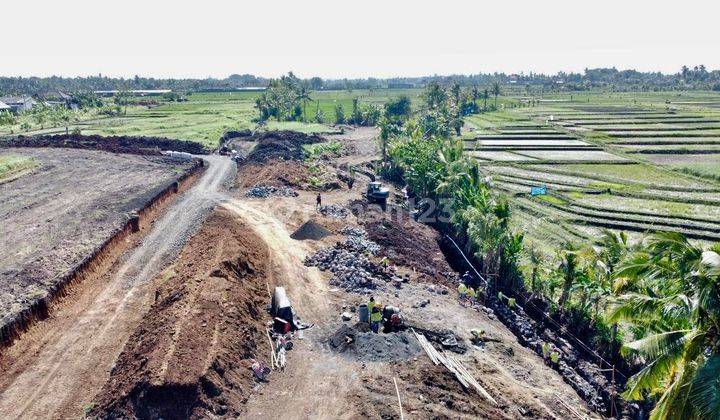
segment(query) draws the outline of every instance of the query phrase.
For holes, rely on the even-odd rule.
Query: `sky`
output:
[[[233,73],[275,77],[292,70],[301,77],[346,78],[468,74],[493,72],[528,73],[580,72],[585,68],[608,67],[677,73],[682,65],[706,65],[708,69],[720,69],[720,31],[717,26],[720,1],[608,0],[601,2],[550,0],[481,1],[473,0],[408,1],[404,0],[281,0],[249,1],[125,0],[112,2],[99,0],[27,0],[5,2],[0,20],[4,41],[0,50],[0,76],[84,76],[88,75],[209,78],[224,78]]]

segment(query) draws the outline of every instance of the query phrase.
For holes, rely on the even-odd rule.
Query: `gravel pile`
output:
[[[387,282],[393,279],[389,269],[373,262],[369,259],[367,255],[375,255],[380,252],[380,246],[368,239],[364,230],[345,226],[340,232],[348,237],[345,242],[339,242],[334,246],[321,249],[313,255],[306,258],[304,262],[306,266],[314,266],[324,271],[330,271],[335,276],[329,281],[331,285],[339,287],[349,291],[357,291],[376,287],[381,282]]]
[[[363,361],[394,361],[407,360],[420,354],[422,350],[417,340],[409,332],[385,333],[376,334],[368,331],[368,324],[357,323],[353,327],[343,324],[329,339],[330,346],[336,351]]]
[[[257,198],[280,197],[295,197],[299,195],[292,188],[285,186],[279,187],[271,186],[260,184],[256,184],[247,191],[245,195],[247,197]]]
[[[359,252],[366,252],[374,256],[378,254],[381,250],[380,245],[368,239],[367,232],[360,228],[355,228],[350,226],[346,226],[341,229],[341,233],[347,236],[345,243],[346,247]]]
[[[385,282],[389,280],[389,277],[380,266],[372,262],[363,254],[354,250],[343,248],[344,244],[338,244],[335,246],[321,249],[313,255],[306,258],[305,263],[306,266],[314,266],[324,271],[329,271],[333,273],[334,277],[330,280],[330,284],[351,291],[374,288],[380,281]]]
[[[349,210],[345,207],[340,205],[334,204],[329,205],[324,205],[319,208],[319,212],[324,216],[339,219],[345,219],[349,214]]]

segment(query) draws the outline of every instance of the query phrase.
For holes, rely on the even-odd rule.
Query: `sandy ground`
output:
[[[31,148],[14,149],[0,148],[0,153],[32,156],[42,165],[31,173],[0,186],[0,237],[3,241],[0,250],[0,326],[10,321],[20,311],[37,299],[45,296],[48,289],[63,275],[73,269],[92,251],[115,233],[126,221],[129,213],[139,209],[153,197],[176,180],[190,165],[173,163],[162,157],[147,157],[86,150]]]
[[[7,368],[0,379],[0,412],[6,418],[56,418],[81,416],[84,405],[89,403],[106,380],[111,369],[126,340],[147,310],[149,289],[147,283],[176,257],[186,240],[196,229],[221,196],[219,192],[225,181],[232,178],[235,166],[228,158],[207,157],[210,164],[202,178],[156,221],[151,231],[137,247],[126,253],[114,267],[97,283],[84,285],[84,290],[71,302],[59,307],[49,320],[41,323],[4,352],[2,366]]]

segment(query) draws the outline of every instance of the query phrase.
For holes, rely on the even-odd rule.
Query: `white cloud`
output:
[[[3,4],[3,33],[14,35],[3,46],[0,58],[0,75],[79,75],[98,74],[130,76],[137,74],[160,77],[224,77],[234,72],[273,76],[292,70],[301,76],[350,77],[468,73],[495,71],[532,72],[580,71],[586,67],[610,66],[676,73],[682,65],[704,64],[710,68],[720,68],[720,32],[715,29],[720,5],[717,1],[690,0],[683,2],[608,0],[604,2],[518,0],[507,2],[447,0],[428,2],[397,0],[342,1],[338,0],[251,2],[206,0],[200,3],[159,0],[108,2],[81,0],[50,1],[28,0]]]

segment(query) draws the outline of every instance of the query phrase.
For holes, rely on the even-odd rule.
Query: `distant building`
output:
[[[5,111],[11,111],[11,107],[3,102],[0,101],[0,112]]]
[[[79,105],[72,97],[72,96],[64,92],[58,90],[56,91],[50,92],[42,96],[44,103],[49,106],[63,106],[69,109],[75,110],[79,109]]]
[[[19,113],[25,111],[31,110],[37,103],[32,97],[28,96],[8,96],[6,97],[0,97],[0,102],[5,104],[10,107],[10,111],[14,113]]]
[[[173,92],[169,89],[146,89],[144,90],[127,90],[128,93],[134,96],[157,96]],[[99,90],[94,92],[95,94],[102,97],[111,97],[122,91],[118,90]]]

